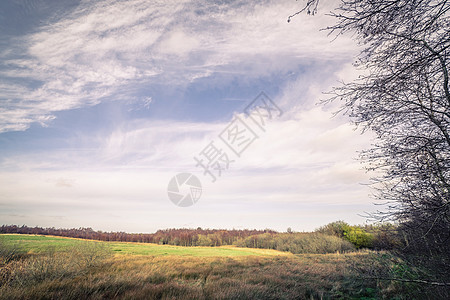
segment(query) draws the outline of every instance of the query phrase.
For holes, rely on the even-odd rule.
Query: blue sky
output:
[[[297,1],[262,1],[250,4],[245,1],[61,1],[2,1],[0,10],[0,223],[63,227],[92,227],[99,230],[122,230],[132,232],[149,232],[169,227],[240,228],[311,230],[332,221],[342,219],[354,224],[366,221],[359,215],[375,210],[366,184],[369,178],[356,158],[359,151],[372,143],[369,135],[361,135],[344,116],[331,117],[340,104],[316,105],[339,80],[349,81],[358,75],[350,64],[358,52],[357,45],[348,36],[333,40],[320,30],[334,21],[323,14],[333,8],[333,1],[322,4],[319,16],[300,15],[287,24],[287,17],[299,8]],[[241,116],[244,109],[263,90],[283,111],[283,115],[270,121],[257,139],[213,184],[192,159],[222,132],[235,116]],[[195,205],[185,208],[177,207],[168,199],[167,186],[172,177],[181,171],[197,175],[203,186],[203,195]]]

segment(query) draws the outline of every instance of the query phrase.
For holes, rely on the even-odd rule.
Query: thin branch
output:
[[[396,278],[378,277],[364,277],[362,278],[367,279],[386,280],[392,281],[411,282],[416,283],[427,284],[437,286],[450,286],[450,283],[440,282],[428,281],[424,280],[406,279]]]

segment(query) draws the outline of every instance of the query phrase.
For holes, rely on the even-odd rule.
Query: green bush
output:
[[[352,226],[345,222],[341,221],[337,221],[328,224],[319,228],[316,232],[333,236],[345,239],[351,243],[357,248],[374,248],[374,243],[376,236],[370,232],[367,231],[364,227],[360,226]],[[375,228],[373,225],[369,228]]]
[[[357,226],[350,226],[347,228],[345,228],[344,233],[344,239],[348,240],[350,242],[357,248],[372,248],[373,236],[369,233],[366,232],[361,228]]]

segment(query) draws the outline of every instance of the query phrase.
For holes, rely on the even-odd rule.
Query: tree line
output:
[[[323,226],[312,232],[293,232],[290,228],[285,232],[279,232],[268,229],[263,230],[249,229],[238,230],[210,229],[203,229],[199,227],[195,229],[169,229],[159,230],[154,233],[136,233],[96,231],[91,228],[80,228],[64,229],[33,227],[12,225],[4,225],[0,227],[0,233],[28,234],[47,235],[106,241],[135,242],[182,246],[206,246],[213,247],[229,245],[234,245],[239,247],[260,248],[271,249],[296,253],[322,253],[345,252],[363,248],[382,250],[389,250],[403,247],[407,241],[401,239],[396,226],[389,224],[365,225],[350,225],[342,221],[336,221]]]
[[[76,238],[104,241],[134,242],[147,243],[166,244],[182,246],[212,246],[233,245],[237,240],[256,235],[266,233],[273,234],[277,232],[269,229],[261,230],[252,230],[246,229],[240,230],[234,229],[230,230],[212,229],[203,229],[199,227],[195,229],[169,229],[159,230],[154,233],[137,233],[115,232],[97,231],[90,228],[75,228],[67,229],[55,228],[29,227],[25,225],[20,226],[14,225],[2,225],[0,228],[0,233],[32,234],[43,235],[49,235]]]

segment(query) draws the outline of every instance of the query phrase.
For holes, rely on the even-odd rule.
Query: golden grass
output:
[[[201,299],[368,299],[385,298],[408,299],[428,296],[416,285],[402,285],[397,282],[364,279],[370,274],[389,275],[393,266],[402,264],[397,258],[386,252],[363,251],[344,254],[301,254],[295,255],[272,250],[248,249],[253,255],[224,256],[164,255],[124,255],[114,254],[110,255],[96,254],[97,249],[101,253],[105,248],[90,248],[71,251],[41,252],[7,261],[0,262],[0,299]],[[90,245],[102,245],[93,243],[78,243],[79,247]],[[217,249],[235,251],[234,247],[227,247]],[[162,249],[158,246],[151,249]]]

